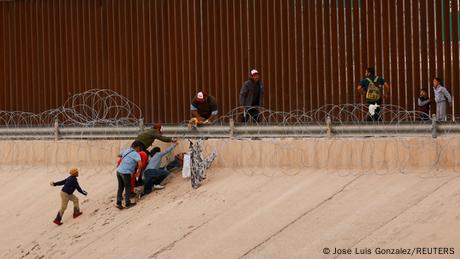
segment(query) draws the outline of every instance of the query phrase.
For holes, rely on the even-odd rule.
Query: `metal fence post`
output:
[[[332,126],[331,117],[328,115],[326,118],[326,133],[328,137],[331,137],[332,135]]]
[[[55,141],[58,141],[59,139],[59,122],[57,118],[56,117],[54,124],[54,135]]]
[[[230,117],[229,124],[229,128],[230,126],[229,133],[230,138],[233,138],[234,136],[234,120],[231,118]]]
[[[432,114],[432,119],[431,117],[432,123],[432,138],[437,138],[437,119],[435,114]]]
[[[144,123],[144,119],[142,118],[140,119],[139,120],[139,126],[140,132],[144,131],[145,126]]]

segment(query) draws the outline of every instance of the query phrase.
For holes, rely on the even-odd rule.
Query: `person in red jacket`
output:
[[[61,208],[53,222],[58,225],[62,225],[62,217],[67,207],[69,201],[72,201],[74,205],[74,209],[73,218],[79,217],[82,213],[79,207],[79,201],[77,197],[73,194],[75,190],[86,196],[87,192],[81,189],[77,180],[79,173],[78,168],[71,168],[69,172],[70,176],[62,181],[56,182],[50,182],[50,186],[57,186],[64,185],[61,191]]]

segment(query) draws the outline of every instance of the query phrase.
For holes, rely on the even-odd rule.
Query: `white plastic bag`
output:
[[[183,178],[187,178],[191,177],[191,170],[190,163],[191,165],[190,155],[191,154],[188,153],[184,154],[183,161],[182,176]]]

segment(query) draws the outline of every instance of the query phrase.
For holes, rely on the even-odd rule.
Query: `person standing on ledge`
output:
[[[438,121],[447,121],[446,106],[446,99],[449,103],[449,106],[453,105],[452,104],[452,98],[450,94],[447,90],[443,85],[442,80],[442,79],[437,77],[433,79],[433,89],[435,94],[436,110],[436,116]]]
[[[424,88],[420,90],[420,94],[418,98],[417,97],[417,102],[418,110],[422,113],[419,115],[419,119],[422,121],[426,121],[430,120],[430,109],[431,101],[429,97],[428,98],[428,93],[427,89]]]
[[[382,119],[380,112],[380,107],[384,99],[388,98],[389,89],[388,85],[382,77],[377,76],[373,67],[367,67],[365,73],[365,78],[360,81],[356,89],[357,92],[363,96],[365,96],[369,109],[368,121],[381,121]]]
[[[249,80],[245,81],[242,86],[240,92],[240,105],[244,107],[244,111],[242,118],[242,122],[247,122],[251,120],[258,122],[259,120],[259,107],[263,107],[264,91],[264,86],[260,78],[260,74],[258,70],[252,69],[250,72],[250,76]]]

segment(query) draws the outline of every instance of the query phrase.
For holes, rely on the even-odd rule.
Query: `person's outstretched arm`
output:
[[[51,187],[52,186],[57,186],[64,185],[67,179],[64,179],[64,180],[56,182],[51,181],[53,182],[50,182]]]
[[[164,136],[163,135],[156,132],[154,134],[155,139],[157,139],[163,142],[172,142],[173,140],[172,138]]]
[[[174,143],[163,151],[159,152],[158,154],[162,157],[173,151],[173,150],[177,145],[178,144]]]

